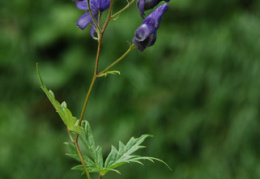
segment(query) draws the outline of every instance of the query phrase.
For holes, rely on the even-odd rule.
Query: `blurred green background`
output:
[[[167,162],[174,170],[170,171],[162,164],[145,162],[144,166],[132,164],[120,168],[122,175],[108,173],[103,179],[162,179],[260,179],[260,173],[260,67],[260,0],[225,0],[213,1],[171,0],[168,12],[164,15],[155,45],[141,53],[135,50],[113,69],[121,71],[121,76],[110,76],[98,79],[93,91],[85,117],[90,121],[97,143],[103,147],[104,155],[108,154],[111,144],[118,146],[119,139],[125,143],[132,136],[138,137],[146,132],[155,136],[144,143],[148,147],[138,153],[158,157]],[[89,27],[83,31],[76,27],[76,20],[84,12],[76,8],[73,1],[57,0],[34,1],[30,0],[0,1],[0,179],[57,179],[86,178],[75,171],[69,169],[77,163],[63,154],[68,151],[63,142],[69,140],[64,125],[46,97],[39,87],[35,65],[38,61],[45,84],[54,91],[59,102],[65,100],[74,115],[78,117],[93,73],[96,50],[96,42],[90,38]],[[109,24],[103,43],[100,64],[101,70],[123,53],[128,47],[127,41],[132,41],[135,30],[142,21],[135,5]],[[115,0],[115,9],[119,10],[127,2]]]

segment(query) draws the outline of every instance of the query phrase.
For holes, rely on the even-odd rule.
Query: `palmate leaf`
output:
[[[87,121],[83,121],[83,127],[84,131],[82,136],[80,138],[87,152],[82,154],[86,165],[90,173],[99,173],[104,176],[107,172],[112,171],[116,172],[120,174],[120,173],[116,168],[127,163],[135,162],[136,163],[142,164],[141,160],[148,160],[152,162],[155,160],[164,163],[170,170],[170,167],[163,161],[157,158],[151,157],[134,155],[134,152],[145,147],[141,145],[147,137],[150,137],[150,135],[142,135],[141,137],[137,138],[132,137],[125,146],[122,142],[119,142],[119,148],[118,150],[113,146],[105,162],[103,162],[102,150],[100,146],[96,146],[92,132],[89,124]],[[75,146],[68,143],[64,143],[71,149],[69,150],[73,153],[65,154],[71,157],[80,162],[80,159],[77,153]],[[84,175],[84,170],[82,165],[77,165],[71,169],[76,170],[80,170]]]
[[[87,167],[89,172],[92,173],[99,173],[103,170],[102,169],[98,168],[94,160],[89,157],[85,154],[83,153],[82,155],[85,163]],[[75,145],[66,142],[66,143],[63,144],[67,145],[71,152],[72,153],[66,153],[66,155],[76,160],[81,163],[81,161],[77,152],[77,149],[76,151]],[[77,165],[73,167],[72,170],[78,170],[82,172],[83,175],[85,171],[84,170],[82,165]]]
[[[90,157],[94,162],[97,168],[101,170],[102,170],[103,166],[103,159],[102,148],[100,146],[96,146],[93,134],[90,126],[88,122],[84,120],[82,123],[83,131],[83,135],[80,136],[80,138],[87,152],[90,156]]]
[[[92,173],[102,173],[103,169],[103,160],[102,149],[100,146],[96,146],[92,132],[91,128],[88,122],[84,120],[85,121],[82,121],[83,132],[81,136],[80,134],[80,140],[82,143],[86,152],[87,153],[82,153],[82,156],[84,160],[89,172]],[[67,153],[66,155],[71,157],[80,162],[81,162],[76,149],[75,145],[69,143],[65,143],[69,148],[71,152],[72,153]],[[75,170],[79,170],[83,173],[85,172],[83,166],[81,165],[77,165],[71,169]]]
[[[119,147],[118,151],[113,145],[111,151],[108,156],[105,162],[103,171],[102,172],[103,175],[109,171],[114,171],[118,173],[120,173],[119,171],[114,168],[116,168],[124,164],[128,163],[133,162],[137,163],[142,164],[141,160],[148,160],[152,162],[155,160],[156,160],[163,163],[170,169],[170,167],[163,161],[159,159],[153,157],[149,157],[145,156],[145,157],[134,155],[132,154],[135,152],[140,149],[146,147],[141,145],[147,137],[150,137],[150,135],[142,135],[141,137],[137,138],[132,137],[127,143],[125,146],[122,142],[119,142]]]
[[[71,112],[70,111],[67,107],[66,101],[61,104],[55,99],[55,97],[54,93],[50,90],[48,90],[44,84],[41,76],[39,71],[38,64],[37,65],[37,71],[38,75],[41,85],[41,87],[44,92],[53,106],[56,110],[56,111],[59,115],[65,124],[67,126],[68,130],[73,131],[79,134],[82,134],[83,131],[81,127],[77,125],[77,118],[73,117]]]

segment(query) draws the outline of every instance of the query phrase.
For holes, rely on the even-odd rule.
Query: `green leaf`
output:
[[[81,161],[77,152],[75,145],[74,145],[70,143],[65,142],[64,144],[68,146],[68,147],[72,153],[66,153],[66,155],[71,157],[79,162],[81,162]],[[83,155],[83,158],[87,166],[87,167],[91,167],[95,166],[95,162],[86,155]]]
[[[141,137],[137,138],[132,137],[125,146],[122,142],[119,142],[119,147],[118,151],[114,146],[112,146],[111,151],[108,156],[105,162],[104,168],[102,172],[103,175],[109,171],[114,171],[118,173],[121,173],[117,170],[114,169],[126,163],[134,162],[137,163],[142,164],[141,160],[148,160],[152,162],[155,160],[164,163],[170,170],[170,167],[163,161],[159,159],[152,157],[146,157],[148,156],[143,157],[135,155],[133,155],[133,153],[142,148],[144,148],[145,147],[141,145],[147,137],[150,137],[150,135],[142,135]]]
[[[95,153],[96,149],[96,147],[93,134],[90,126],[88,122],[84,120],[83,122],[82,120],[83,134],[80,138],[82,142],[85,147],[86,150],[92,159],[95,159],[96,157]]]
[[[67,126],[68,130],[73,131],[81,135],[83,134],[83,129],[79,126],[78,126],[77,122],[77,118],[73,117],[71,112],[70,111],[67,107],[67,106],[66,102],[62,102],[62,104],[59,103],[55,98],[55,97],[54,93],[50,90],[48,90],[44,84],[37,64],[37,71],[40,82],[41,83],[41,87],[44,92],[56,110],[56,111],[59,115],[65,124]]]
[[[85,150],[80,150],[85,152],[86,153],[82,152],[82,156],[87,167],[89,172],[92,173],[101,173],[103,170],[103,160],[102,149],[100,146],[96,146],[91,128],[88,122],[84,120],[83,122],[82,120],[82,129],[83,127],[82,135],[80,135],[80,141],[81,141],[83,145]],[[65,143],[69,148],[71,152],[72,153],[68,153],[65,155],[69,156],[78,161],[81,162],[80,158],[79,157],[75,146],[69,143]],[[72,168],[74,170],[79,170],[83,172],[84,174],[84,169],[82,165],[78,165]]]
[[[95,143],[94,137],[89,123],[88,122],[84,120],[82,123],[83,130],[84,128],[83,134],[80,138],[87,151],[90,156],[94,161],[96,165],[96,168],[101,169],[103,168],[103,159],[102,148],[100,146],[96,146]]]
[[[94,167],[88,166],[87,166],[89,173],[100,173],[101,171],[101,170]],[[72,170],[78,170],[82,172],[83,175],[85,172],[82,165],[77,165],[73,167]]]
[[[140,144],[150,135],[142,135],[142,136],[136,139],[133,136],[125,146],[122,142],[119,142],[119,150],[117,150],[113,145],[111,151],[107,158],[105,162],[105,168],[114,168],[119,166],[125,163],[127,163],[132,159],[136,157],[133,155],[132,154],[136,151],[141,148],[144,148],[144,146],[140,146]]]
[[[105,77],[109,74],[116,75],[116,74],[120,75],[120,72],[118,71],[106,71],[106,72],[99,74],[98,77],[103,77],[104,76]]]
[[[96,155],[95,160],[99,167],[99,168],[103,168],[103,159],[102,148],[98,146],[96,151]]]
[[[120,174],[120,173],[116,168],[124,164],[134,162],[134,163],[143,164],[141,161],[143,160],[147,160],[152,162],[157,161],[161,162],[166,165],[170,169],[171,169],[165,162],[157,158],[145,156],[139,156],[132,154],[141,148],[145,147],[141,145],[147,137],[150,137],[150,135],[142,135],[141,137],[137,138],[132,137],[125,146],[122,142],[119,142],[119,148],[118,150],[113,146],[104,164],[103,162],[102,149],[100,146],[96,146],[94,140],[92,132],[89,124],[87,121],[83,121],[84,131],[84,135],[80,136],[83,144],[86,149],[87,153],[82,153],[83,158],[88,169],[90,173],[99,173],[103,175],[110,171],[113,171]],[[66,155],[71,157],[80,162],[80,159],[77,153],[75,146],[69,143],[65,143],[70,149],[72,153]],[[74,170],[79,170],[84,173],[83,165],[78,165],[72,168]]]

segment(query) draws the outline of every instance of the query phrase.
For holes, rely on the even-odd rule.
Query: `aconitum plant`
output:
[[[42,89],[65,124],[70,141],[65,143],[70,150],[69,156],[73,158],[80,163],[71,169],[82,171],[81,172],[86,175],[87,179],[91,179],[91,173],[99,173],[99,179],[103,178],[107,172],[113,171],[119,173],[118,167],[125,164],[133,162],[141,164],[142,160],[157,161],[164,163],[167,167],[171,168],[162,160],[154,157],[144,156],[139,156],[134,153],[143,147],[142,142],[151,135],[145,134],[137,138],[132,137],[125,145],[120,141],[118,149],[112,145],[111,151],[104,160],[101,146],[96,145],[89,122],[84,117],[84,116],[93,87],[97,79],[113,74],[120,74],[119,71],[111,70],[116,64],[122,61],[130,52],[136,48],[141,52],[155,43],[157,31],[161,23],[162,17],[168,8],[168,4],[164,2],[161,6],[156,7],[162,0],[137,0],[137,7],[141,16],[140,18],[144,18],[144,11],[155,8],[142,22],[142,23],[137,29],[133,38],[132,43],[126,51],[117,59],[107,67],[100,71],[98,69],[100,59],[101,45],[103,40],[103,36],[107,29],[108,25],[112,19],[116,19],[119,15],[129,8],[136,0],[133,0],[127,3],[125,7],[115,13],[112,13],[114,2],[113,0],[84,0],[82,1],[76,0],[75,5],[78,9],[86,11],[77,20],[76,26],[83,30],[89,25],[90,26],[90,36],[97,41],[97,54],[95,60],[95,64],[93,76],[79,118],[74,117],[68,108],[66,102],[61,103],[56,100],[53,92],[44,85],[37,63],[37,69]],[[102,12],[108,10],[108,14],[103,24],[102,17]],[[80,141],[82,145],[78,145]],[[167,2],[170,0],[164,0]]]

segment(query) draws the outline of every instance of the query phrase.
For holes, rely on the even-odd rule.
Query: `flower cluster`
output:
[[[133,42],[137,47],[139,51],[143,51],[146,48],[153,45],[155,43],[156,39],[156,34],[160,24],[162,17],[162,15],[166,12],[168,8],[168,4],[166,3],[157,8],[149,15],[145,18],[140,27],[136,29],[135,35],[133,39]],[[91,36],[94,37],[96,26],[97,25],[94,21],[98,22],[98,16],[102,14],[102,12],[109,8],[110,6],[110,0],[86,0],[80,1],[76,0],[76,7],[82,10],[87,10],[87,12],[80,17],[77,22],[77,26],[82,29],[82,30],[86,28],[87,25],[92,24],[90,31]],[[169,2],[169,0],[137,0],[137,6],[139,10],[141,17],[144,18],[144,11],[151,9],[158,5],[161,1],[164,1]],[[90,4],[90,9],[89,7]],[[92,16],[91,14],[92,11]]]
[[[79,18],[77,21],[77,26],[83,30],[87,27],[87,25],[91,23],[92,25],[90,32],[91,36],[94,37],[96,27],[94,22],[93,21],[90,11],[90,9],[97,23],[98,19],[98,16],[100,11],[100,16],[104,10],[108,9],[110,5],[110,1],[108,0],[89,0],[90,8],[89,8],[87,0],[80,1],[76,0],[76,7],[82,10],[87,10],[87,12],[80,17]]]

